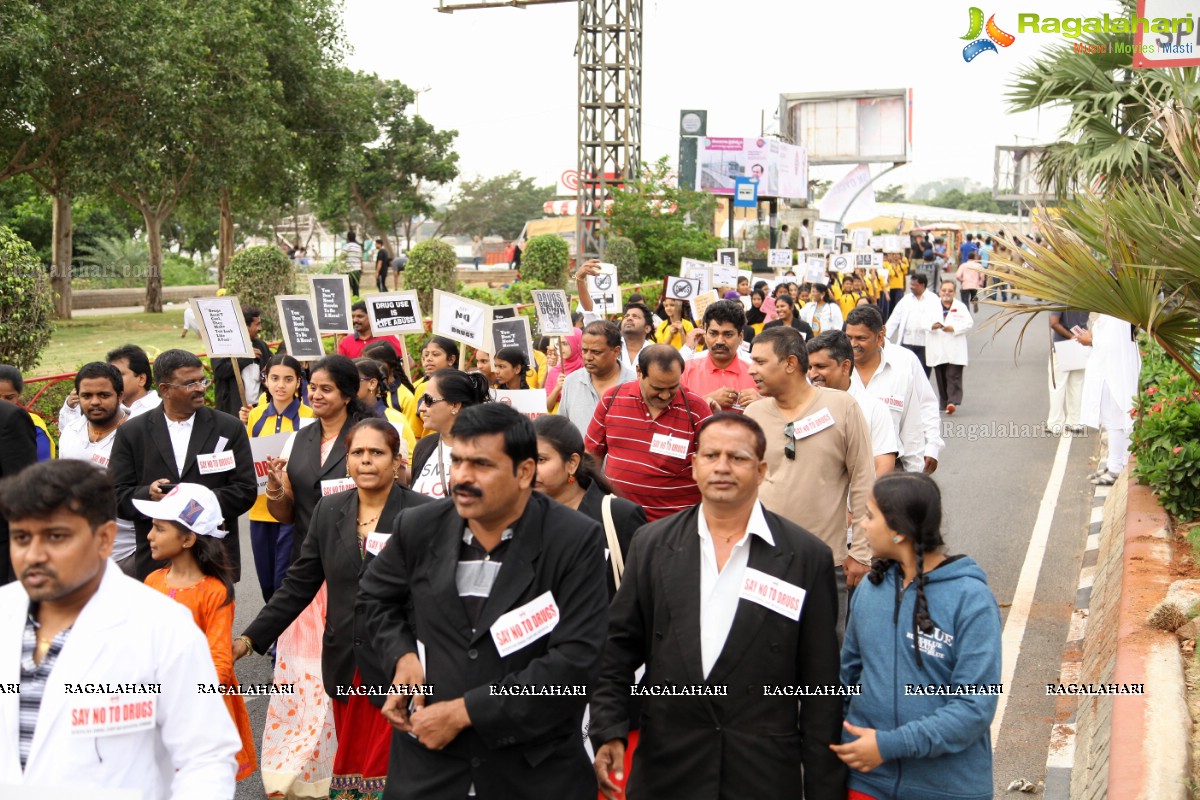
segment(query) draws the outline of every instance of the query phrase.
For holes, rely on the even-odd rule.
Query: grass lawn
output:
[[[73,372],[85,362],[103,360],[107,351],[128,343],[137,344],[146,350],[152,361],[163,350],[179,347],[195,352],[203,351],[203,343],[193,330],[186,339],[181,339],[183,309],[158,313],[138,313],[80,317],[71,320],[57,321],[49,344],[43,352],[39,365],[27,374],[27,378]]]

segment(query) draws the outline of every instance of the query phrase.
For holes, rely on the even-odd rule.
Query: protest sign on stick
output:
[[[463,345],[486,350],[491,319],[491,307],[455,294],[434,289],[433,334],[444,336]]]
[[[319,359],[325,355],[324,346],[317,326],[316,315],[308,296],[300,295],[278,295],[276,301],[282,335],[288,354],[300,361]]]
[[[364,298],[373,335],[380,336],[391,334],[421,333],[425,330],[416,290],[409,290],[391,293],[368,295]]]
[[[541,335],[550,336],[569,336],[572,330],[571,316],[566,295],[563,290],[547,289],[545,290],[533,290],[532,293],[539,324],[539,331]]]
[[[353,332],[351,317],[351,298],[348,275],[309,275],[313,311],[316,315],[316,329],[321,333],[348,334]]]
[[[238,298],[232,294],[220,297],[204,298],[190,298],[189,303],[198,322],[205,350],[210,359],[216,357],[257,359],[258,355],[253,347]],[[232,369],[243,406],[247,403],[244,383],[240,369]]]

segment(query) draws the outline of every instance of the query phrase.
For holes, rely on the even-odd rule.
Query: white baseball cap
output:
[[[226,537],[226,531],[218,530],[223,522],[223,516],[216,495],[208,488],[200,484],[192,483],[179,483],[161,501],[133,500],[134,507],[151,519],[175,522],[199,535],[205,535],[220,539]]]

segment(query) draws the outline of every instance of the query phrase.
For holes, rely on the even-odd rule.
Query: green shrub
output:
[[[243,309],[249,306],[257,307],[262,313],[262,333],[265,338],[278,338],[280,334],[275,297],[294,293],[295,271],[292,261],[275,246],[261,245],[242,250],[234,255],[225,273],[225,283],[229,293],[237,296]]]
[[[1131,450],[1137,455],[1133,471],[1139,481],[1152,487],[1165,510],[1177,518],[1188,520],[1200,516],[1200,388],[1158,346],[1143,339],[1140,344],[1143,360],[1140,382],[1141,390],[1136,401],[1138,415],[1131,438]]]
[[[523,279],[508,286],[504,291],[504,304],[513,304],[524,305],[533,303],[533,291],[547,288],[541,281],[534,279]]]
[[[508,303],[504,294],[501,290],[476,285],[458,289],[457,294],[463,297],[492,306],[506,305]],[[430,313],[432,313],[432,306],[430,306]]]
[[[548,289],[566,289],[570,256],[568,245],[562,237],[554,234],[546,234],[530,239],[523,250],[521,262],[521,273],[523,278],[539,281]]]
[[[43,350],[49,342],[53,329],[53,298],[48,275],[31,244],[17,236],[11,229],[0,225],[0,362],[14,366],[23,371],[32,370],[38,363]]]
[[[428,240],[413,247],[409,252],[409,257],[404,274],[404,285],[406,289],[413,289],[417,291],[422,312],[427,315],[432,314],[433,304],[433,291],[437,289],[454,293],[457,287],[457,257],[452,246],[443,240]]]
[[[617,278],[619,283],[636,283],[640,277],[637,248],[633,240],[619,236],[611,236],[607,238],[605,252],[605,260],[617,266]]]

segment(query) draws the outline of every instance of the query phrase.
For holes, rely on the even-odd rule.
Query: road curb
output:
[[[1170,522],[1149,488],[1135,483],[1128,468],[1105,499],[1099,532],[1090,531],[1076,608],[1060,679],[1061,683],[1144,685],[1144,694],[1081,696],[1075,705],[1060,697],[1048,760],[1045,796],[1075,800],[1189,797],[1191,720],[1187,707],[1183,664],[1175,634],[1151,628],[1146,622],[1151,610],[1164,598],[1172,580],[1173,547],[1168,534]],[[1086,566],[1096,543],[1094,567]],[[1069,769],[1069,795],[1064,777]],[[1080,615],[1079,599],[1087,601]]]

